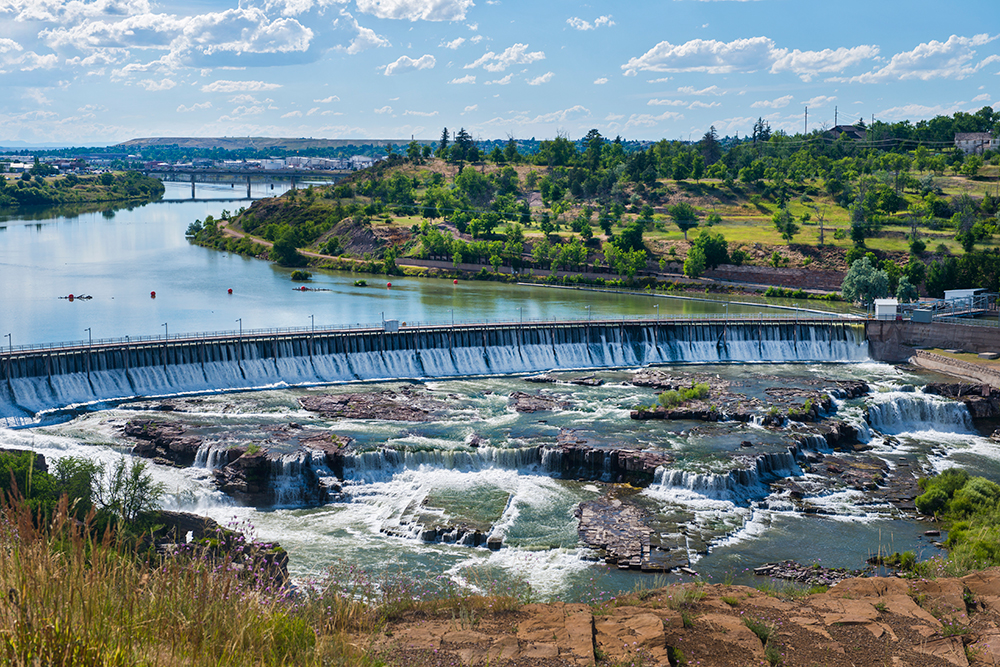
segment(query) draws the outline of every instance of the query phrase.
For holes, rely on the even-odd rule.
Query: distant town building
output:
[[[956,133],[954,141],[956,147],[960,149],[966,154],[981,154],[986,150],[1000,148],[1000,140],[993,138],[989,132],[975,132],[973,133]]]
[[[357,170],[367,168],[373,165],[376,161],[376,159],[372,157],[359,155],[355,155],[350,158],[350,164],[352,169]]]

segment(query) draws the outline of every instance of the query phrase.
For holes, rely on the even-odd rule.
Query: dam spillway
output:
[[[615,320],[409,326],[390,332],[381,326],[346,329],[256,331],[207,335],[188,335],[7,350],[0,353],[3,374],[0,386],[0,425],[13,426],[35,422],[39,413],[79,405],[139,397],[310,384],[398,379],[426,379],[542,372],[557,369],[595,369],[678,363],[775,362],[849,362],[869,359],[863,321],[846,319],[766,317],[726,319]]]

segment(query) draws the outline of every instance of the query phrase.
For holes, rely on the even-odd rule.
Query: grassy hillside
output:
[[[577,164],[550,166],[503,160],[473,163],[421,156],[419,149],[383,162],[336,185],[290,192],[277,199],[257,202],[220,226],[217,220],[196,236],[197,242],[237,252],[248,251],[247,237],[278,246],[267,251],[261,242],[249,251],[288,264],[347,267],[347,259],[383,264],[412,258],[481,265],[493,272],[564,270],[613,273],[628,281],[647,273],[674,270],[696,277],[716,265],[735,264],[840,271],[868,252],[895,282],[902,271],[916,285],[926,279],[927,270],[912,265],[936,266],[926,287],[933,294],[950,282],[973,279],[997,290],[1000,273],[995,268],[998,186],[997,157],[973,169],[944,167],[941,159],[918,171],[918,155],[869,154],[832,161],[824,156],[771,157],[761,154],[735,173],[720,160],[695,179],[676,166],[663,170],[655,165],[682,159],[656,157],[657,144],[647,152],[633,153],[588,169],[581,155]],[[791,174],[780,170],[804,160],[808,165]],[[687,262],[696,245],[702,261]]]
[[[77,176],[72,174],[61,176],[46,176],[26,174],[29,178],[4,179],[0,174],[0,209],[34,205],[48,206],[62,204],[112,202],[148,202],[160,198],[164,192],[164,186],[158,179],[130,171],[104,174],[97,176]]]

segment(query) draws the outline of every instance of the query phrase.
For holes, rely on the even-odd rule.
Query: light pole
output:
[[[9,350],[9,354],[12,355],[12,335],[13,334],[9,333],[4,336],[8,338]]]
[[[238,318],[236,321],[239,325],[239,333],[240,339],[242,336],[242,318]]]
[[[451,315],[451,324],[453,328],[454,326],[454,308],[450,309]]]
[[[656,313],[656,319],[657,323],[659,321],[658,310],[659,304],[654,304],[654,308]]]
[[[84,330],[88,333],[88,347],[92,347],[92,331],[90,327],[89,327]]]
[[[242,342],[242,318],[238,318],[236,321],[239,325],[239,336],[238,340],[239,360],[241,362],[243,357]]]
[[[314,333],[315,326],[314,325],[314,315],[312,314],[310,315],[311,323],[311,335],[315,334]]]
[[[591,312],[591,307],[590,305],[586,305],[585,307],[587,311],[587,319],[589,325],[591,318],[590,316]]]
[[[165,329],[165,340],[169,340],[169,334],[168,323],[164,322],[166,323],[162,323],[162,327],[163,325]]]
[[[518,307],[519,315],[519,323],[523,325],[523,307]]]

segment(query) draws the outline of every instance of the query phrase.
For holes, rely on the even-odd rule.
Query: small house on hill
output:
[[[826,132],[834,139],[838,139],[843,135],[852,140],[863,141],[866,137],[866,128],[862,126],[850,125],[837,125]]]
[[[956,133],[954,141],[956,147],[960,149],[966,154],[982,154],[985,150],[1000,148],[1000,140],[994,139],[989,132],[975,132],[971,133]]]

